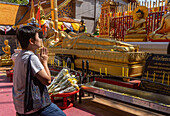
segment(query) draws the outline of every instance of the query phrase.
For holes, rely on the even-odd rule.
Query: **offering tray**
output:
[[[54,97],[61,97],[63,100],[63,105],[61,106],[57,106],[61,109],[66,109],[72,107],[73,107],[74,101],[74,96],[81,90],[77,90],[77,91],[67,93],[63,93],[52,95],[50,97],[52,102],[54,103],[55,99],[54,101]],[[67,102],[68,101],[71,103],[67,104]],[[68,96],[69,97],[71,97],[70,101],[69,99]]]
[[[81,89],[86,92],[101,96],[106,97],[108,98],[117,100],[131,104],[137,105],[140,106],[147,108],[148,108],[165,113],[166,113],[170,114],[170,96],[163,95],[150,92],[133,89],[119,86],[114,85],[101,82],[95,81],[93,81],[82,85]]]

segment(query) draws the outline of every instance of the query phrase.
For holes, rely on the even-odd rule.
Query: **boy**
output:
[[[42,43],[42,41],[39,37],[38,30],[35,28],[37,27],[29,26],[25,26],[18,29],[17,34],[17,38],[20,43],[22,50],[18,55],[15,61],[14,71],[13,82],[13,99],[16,111],[18,115],[23,116],[65,116],[64,112],[58,108],[55,104],[51,103],[50,99],[49,98],[48,92],[43,90],[39,90],[42,91],[39,93],[44,93],[40,96],[46,98],[46,99],[41,98],[43,105],[44,103],[47,105],[36,109],[30,110],[32,111],[26,112],[24,109],[24,103],[26,91],[26,83],[27,65],[29,56],[31,55],[30,60],[31,67],[30,71],[31,70],[35,79],[36,77],[39,81],[41,86],[48,85],[51,83],[51,75],[47,64],[48,58],[48,53],[47,48],[44,48],[44,47],[40,50],[40,54],[38,58],[35,54],[36,49],[40,48]],[[43,95],[45,94],[46,96],[44,97]]]

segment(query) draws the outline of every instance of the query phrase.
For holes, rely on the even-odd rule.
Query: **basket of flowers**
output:
[[[68,70],[66,69],[62,69],[59,73],[53,80],[49,86],[47,86],[48,91],[51,98],[51,100],[54,104],[55,100],[56,97],[56,99],[60,97],[63,101],[63,105],[61,106],[57,105],[62,109],[65,109],[73,106],[74,99],[74,95],[80,91],[80,89],[77,83],[78,83],[78,77],[77,77],[74,75],[70,74]],[[70,102],[68,105],[68,101]]]

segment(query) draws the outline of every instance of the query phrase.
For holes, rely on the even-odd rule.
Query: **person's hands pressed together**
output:
[[[39,57],[42,64],[46,64],[48,61],[48,49],[44,47],[40,49],[40,57]]]

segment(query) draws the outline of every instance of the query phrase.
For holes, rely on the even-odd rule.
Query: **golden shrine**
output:
[[[110,35],[110,12],[114,13],[116,11],[116,7],[120,4],[118,2],[110,1],[105,1],[102,5],[100,19],[100,32],[99,33],[100,37],[104,38],[108,38]]]

